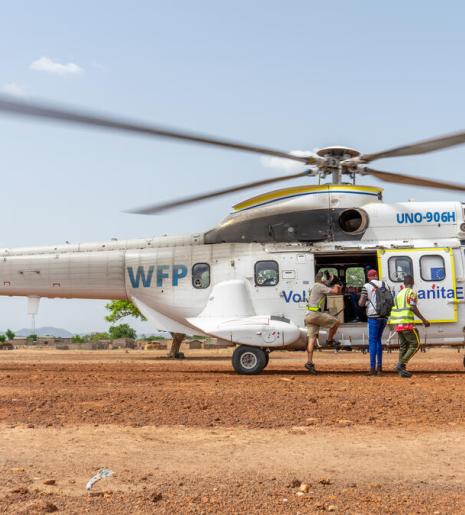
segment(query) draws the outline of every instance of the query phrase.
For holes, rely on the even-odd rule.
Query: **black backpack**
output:
[[[394,304],[392,293],[385,285],[383,280],[380,287],[376,286],[372,281],[368,283],[373,286],[375,299],[376,304],[372,304],[376,312],[379,317],[385,318],[389,317],[392,308]]]

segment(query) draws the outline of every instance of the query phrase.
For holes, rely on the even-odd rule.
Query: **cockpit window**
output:
[[[255,284],[258,286],[274,286],[278,284],[279,280],[279,267],[276,261],[268,260],[270,261],[260,261],[256,262],[255,267]]]

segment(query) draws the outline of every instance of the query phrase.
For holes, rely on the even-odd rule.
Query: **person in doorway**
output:
[[[420,346],[420,339],[418,331],[414,326],[414,319],[415,315],[420,319],[425,327],[429,327],[430,323],[420,312],[417,306],[418,299],[416,293],[413,289],[414,283],[414,278],[410,275],[404,275],[404,288],[396,295],[388,322],[391,325],[395,325],[395,330],[398,334],[400,347],[399,356],[399,361],[395,369],[402,378],[409,378],[413,375],[406,369],[407,362],[416,354]]]
[[[331,286],[327,286],[333,283],[334,279],[334,275],[319,271],[315,277],[315,283],[309,294],[309,296],[307,308],[308,312],[305,318],[305,324],[307,328],[308,340],[307,352],[308,358],[305,368],[312,374],[316,374],[316,370],[313,361],[314,348],[318,337],[320,328],[324,327],[329,329],[327,344],[337,346],[337,342],[335,342],[334,337],[340,324],[337,318],[323,311],[327,295],[330,294],[340,294],[342,285],[338,284]]]
[[[365,307],[368,321],[368,342],[370,357],[370,368],[369,375],[381,374],[382,370],[382,358],[383,354],[382,341],[382,335],[387,323],[387,317],[389,314],[389,310],[383,310],[382,305],[381,292],[387,291],[389,296],[391,295],[384,282],[379,280],[377,271],[371,268],[367,273],[368,282],[363,286],[358,304],[361,308]],[[392,307],[392,300],[389,306]]]

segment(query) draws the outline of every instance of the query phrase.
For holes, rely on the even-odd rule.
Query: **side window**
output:
[[[365,283],[365,271],[363,267],[349,267],[346,271],[346,287],[362,288]]]
[[[338,277],[338,271],[336,268],[332,267],[323,267],[318,269],[318,272],[326,272],[326,273],[334,275],[336,277]]]
[[[195,289],[204,289],[209,287],[210,283],[210,265],[206,263],[195,263],[192,268],[192,283]]]
[[[413,266],[411,258],[407,256],[394,256],[389,258],[388,263],[389,277],[392,282],[403,282],[405,275],[413,275]]]
[[[277,261],[259,261],[255,263],[255,284],[259,286],[274,286],[278,284],[279,278],[279,267]]]
[[[420,270],[421,278],[425,281],[441,281],[445,279],[445,265],[443,257],[439,255],[427,255],[420,258]]]

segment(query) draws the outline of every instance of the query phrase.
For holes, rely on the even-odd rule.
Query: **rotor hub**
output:
[[[341,183],[343,174],[349,174],[354,181],[356,169],[354,167],[348,166],[345,163],[357,158],[362,154],[358,151],[349,147],[339,146],[331,146],[319,149],[316,153],[323,160],[317,165],[321,175],[324,177],[331,174],[332,175],[333,183]]]
[[[338,146],[332,146],[319,149],[316,153],[319,156],[325,159],[325,168],[339,168],[341,162],[346,160],[355,158],[360,156],[362,154],[360,152],[354,149],[348,147]]]

